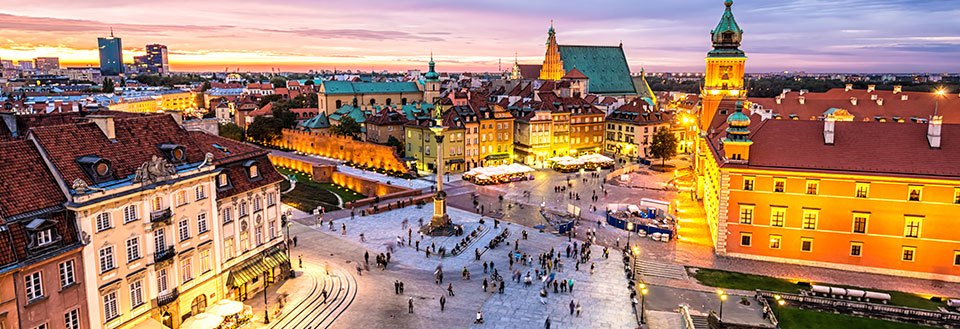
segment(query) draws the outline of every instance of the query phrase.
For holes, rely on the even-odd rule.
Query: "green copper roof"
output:
[[[323,81],[323,87],[326,94],[331,95],[377,94],[404,93],[419,93],[420,91],[416,83],[412,82],[360,82],[338,81]]]
[[[330,127],[329,121],[325,114],[321,112],[321,113],[314,117],[310,119],[303,121],[299,126],[309,129],[322,129]]]
[[[742,39],[743,30],[739,26],[736,21],[732,12],[733,0],[725,0],[725,10],[718,25],[711,31],[711,37],[714,49],[707,53],[709,57],[741,57],[745,54],[739,49]]]
[[[601,94],[635,95],[636,91],[625,56],[622,48],[617,46],[570,46],[560,45],[559,49],[565,72],[576,68],[589,78],[588,87],[590,93]]]
[[[416,119],[429,118],[431,114],[434,107],[433,103],[426,102],[422,102],[420,111],[416,108],[416,103],[404,105],[401,108],[402,111],[407,120],[412,120]]]
[[[330,115],[329,120],[340,121],[342,117],[347,116],[351,117],[357,122],[361,124],[365,122],[365,118],[366,114],[361,108],[350,105],[345,105],[340,108]]]
[[[429,66],[429,70],[424,76],[425,79],[430,80],[436,80],[439,78],[439,74],[435,71],[435,63],[433,59],[432,53],[431,51],[431,55],[430,60],[428,64]]]

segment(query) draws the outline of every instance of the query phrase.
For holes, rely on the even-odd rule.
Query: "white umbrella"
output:
[[[182,329],[216,329],[223,321],[223,317],[207,313],[200,313],[189,318],[182,323],[180,327]]]
[[[243,309],[243,303],[236,301],[228,299],[222,299],[211,306],[206,309],[205,313],[209,313],[215,315],[224,317],[234,315],[241,312]]]

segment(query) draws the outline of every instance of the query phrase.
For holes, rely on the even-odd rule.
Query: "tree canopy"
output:
[[[242,128],[237,125],[232,123],[219,124],[219,135],[223,137],[239,141],[244,141],[244,132]]]
[[[343,116],[340,120],[339,124],[331,127],[331,132],[337,135],[343,136],[347,136],[351,137],[356,140],[360,140],[360,136],[362,129],[361,125],[351,117],[347,116]]]
[[[650,148],[650,153],[653,157],[661,159],[661,166],[664,166],[666,160],[668,160],[677,154],[678,141],[675,135],[666,128],[660,128],[653,137]]]

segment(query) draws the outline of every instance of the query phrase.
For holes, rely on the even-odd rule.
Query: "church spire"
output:
[[[428,72],[424,75],[425,79],[430,80],[436,80],[439,78],[439,74],[435,71],[435,64],[432,51],[431,50],[430,56],[430,60],[428,63],[429,68]]]
[[[548,37],[546,45],[546,52],[539,78],[542,80],[550,80],[554,81],[559,80],[564,76],[565,72],[563,67],[563,63],[560,56],[559,47],[556,40],[555,30],[553,26],[553,22],[551,19],[551,25],[548,31]]]

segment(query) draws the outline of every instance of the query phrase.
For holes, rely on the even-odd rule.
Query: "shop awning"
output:
[[[282,264],[288,263],[289,259],[282,245],[279,244],[268,249],[262,255],[256,255],[233,267],[236,270],[231,270],[229,274],[226,282],[228,286],[239,287],[255,278],[261,276],[266,272]]]
[[[492,154],[485,157],[485,160],[499,160],[509,158],[509,154]]]

